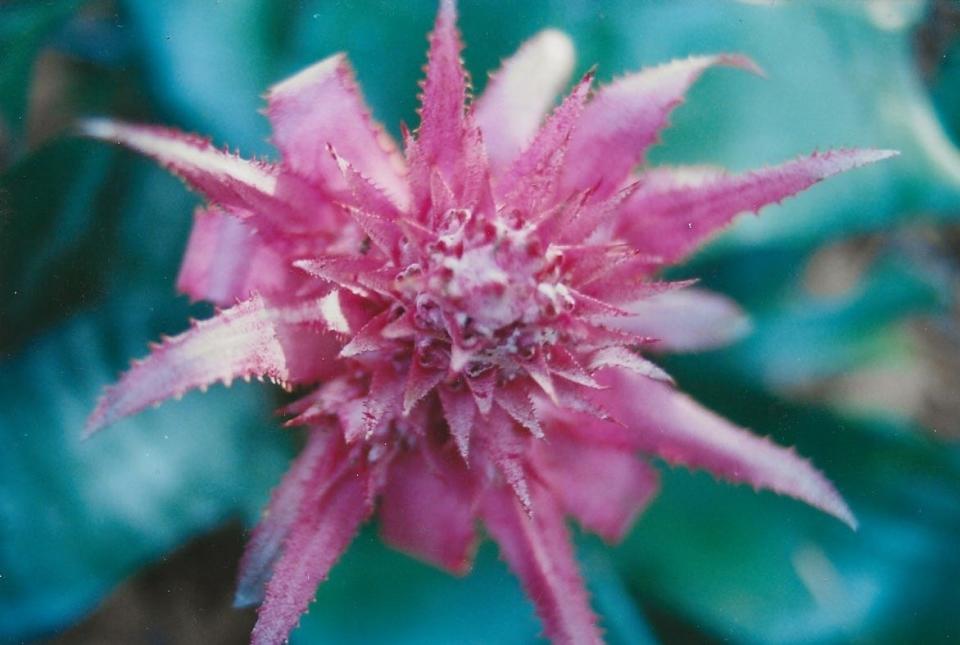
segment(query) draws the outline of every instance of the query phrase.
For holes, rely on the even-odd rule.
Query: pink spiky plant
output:
[[[270,90],[268,111],[282,159],[277,165],[243,160],[179,131],[99,120],[84,124],[87,135],[117,142],[155,158],[207,198],[209,205],[198,210],[177,286],[189,296],[229,307],[160,345],[107,390],[89,421],[88,433],[186,390],[253,376],[311,390],[283,411],[309,432],[306,445],[277,489],[241,563],[237,603],[261,603],[253,643],[283,643],[360,524],[377,512],[385,542],[458,574],[469,570],[480,520],[532,598],[549,637],[560,644],[602,641],[568,540],[567,515],[611,542],[619,541],[657,490],[657,476],[648,455],[795,497],[854,525],[850,511],[827,479],[792,452],[728,423],[675,390],[669,376],[642,355],[649,350],[691,350],[725,343],[744,327],[738,308],[720,296],[656,278],[659,269],[682,259],[734,216],[786,198],[828,176],[892,155],[887,151],[841,150],[810,156],[739,176],[704,168],[652,168],[632,174],[690,85],[711,65],[757,69],[747,58],[730,55],[693,57],[629,75],[591,94],[592,74],[583,78],[553,112],[543,118],[574,66],[572,48],[565,35],[547,30],[530,41],[493,76],[484,95],[471,104],[452,1],[444,0],[430,42],[420,128],[404,135],[403,155],[370,117],[342,54],[323,60]]]

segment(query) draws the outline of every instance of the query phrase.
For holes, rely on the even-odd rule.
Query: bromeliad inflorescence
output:
[[[657,490],[657,476],[646,455],[796,497],[853,525],[852,514],[827,480],[792,452],[734,426],[677,392],[664,372],[643,356],[649,351],[688,350],[726,343],[744,327],[738,308],[720,296],[656,277],[661,268],[683,258],[736,215],[783,199],[830,175],[891,155],[884,151],[839,149],[738,176],[704,167],[635,169],[689,86],[708,68],[718,64],[756,70],[750,60],[733,55],[693,57],[629,75],[592,93],[590,73],[544,118],[574,66],[572,47],[565,35],[547,30],[526,44],[491,80],[483,96],[470,104],[453,1],[443,1],[430,43],[419,130],[405,133],[403,155],[368,115],[343,55],[328,58],[270,89],[268,111],[282,159],[276,164],[243,160],[179,131],[96,120],[84,123],[85,134],[125,145],[157,159],[209,200],[197,215],[177,285],[184,293],[229,308],[162,343],[107,390],[88,423],[90,432],[162,400],[237,377],[265,377],[305,393],[283,411],[309,432],[306,445],[273,495],[268,513],[254,532],[241,565],[237,603],[261,605],[253,642],[282,643],[360,524],[377,512],[384,541],[455,573],[469,570],[479,520],[496,542],[535,603],[549,638],[569,644],[601,641],[567,536],[567,515],[611,542],[619,540]]]

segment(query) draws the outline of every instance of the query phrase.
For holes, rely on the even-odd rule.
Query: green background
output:
[[[609,548],[590,536],[578,536],[578,551],[609,640],[621,643],[732,640],[738,642],[938,642],[960,636],[960,446],[956,408],[937,413],[885,404],[889,388],[925,392],[960,384],[960,334],[952,300],[957,284],[956,218],[960,215],[960,18],[954,2],[764,2],[581,0],[524,2],[461,1],[467,63],[478,91],[491,71],[527,37],[547,26],[567,30],[577,45],[579,70],[598,64],[600,81],[678,56],[723,51],[748,53],[767,71],[767,80],[729,70],[710,72],[692,92],[652,156],[653,163],[719,163],[738,170],[773,163],[816,149],[854,145],[899,149],[900,158],[832,180],[736,226],[676,272],[731,295],[752,314],[754,332],[734,347],[706,354],[662,359],[684,389],[737,422],[799,449],[835,481],[862,523],[858,533],[793,501],[664,467],[663,492],[622,545]],[[416,94],[435,3],[371,1],[135,0],[53,1],[0,4],[0,626],[0,642],[47,637],[78,622],[135,571],[230,520],[252,523],[297,443],[270,415],[278,394],[263,385],[215,389],[141,414],[84,443],[78,437],[99,390],[161,333],[174,333],[210,310],[174,294],[173,285],[197,198],[150,163],[100,144],[71,138],[66,129],[80,115],[112,115],[203,132],[247,155],[272,156],[261,96],[269,84],[334,51],[347,51],[375,115],[397,134],[401,120],[415,125]],[[482,547],[473,574],[455,579],[388,550],[367,529],[334,571],[293,640],[297,643],[530,643],[540,634],[533,610],[489,543]],[[817,267],[834,255],[860,262],[842,289],[817,289]],[[930,346],[938,355],[938,372],[930,369]],[[855,378],[880,371],[883,382]]]

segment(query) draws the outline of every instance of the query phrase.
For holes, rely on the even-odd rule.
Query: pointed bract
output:
[[[177,281],[178,289],[195,300],[205,300],[220,306],[228,306],[240,300],[245,300],[254,293],[277,293],[290,290],[298,283],[298,276],[280,252],[266,244],[244,220],[250,218],[232,216],[217,208],[197,208],[192,230]]]
[[[636,448],[661,457],[670,463],[704,469],[719,477],[735,482],[741,482],[797,498],[836,517],[852,527],[856,527],[856,521],[846,504],[825,477],[794,452],[736,426],[700,406],[688,397],[673,390],[670,386],[637,376],[626,371],[610,368],[597,373],[598,380],[610,388],[597,393],[597,397],[617,419],[634,432]],[[617,396],[617,392],[630,392],[629,397]]]
[[[555,643],[566,645],[599,645],[602,641],[574,556],[568,532],[558,505],[538,484],[534,489],[534,512],[532,516],[526,513],[510,492],[503,488],[494,488],[488,491],[482,502],[482,516],[487,530],[499,545],[504,559],[519,578],[544,624],[546,635]]]
[[[408,188],[403,180],[404,162],[395,144],[379,124],[374,123],[360,93],[345,55],[341,53],[329,57],[309,67],[271,88],[268,94],[268,113],[274,132],[272,139],[282,153],[285,163],[303,176],[317,178],[332,188],[343,186],[340,172],[328,153],[328,146],[332,146],[364,176],[385,191],[402,208],[409,200]]]
[[[465,462],[469,464],[470,438],[477,410],[476,406],[470,394],[463,391],[462,386],[458,392],[446,387],[442,387],[437,390],[443,409],[446,422],[460,454]]]
[[[659,255],[671,263],[687,255],[741,213],[754,212],[791,196],[830,176],[893,156],[898,153],[886,150],[842,149],[807,156],[775,166],[739,175],[729,175],[709,172],[690,174],[683,171],[658,170],[645,177],[642,185],[624,205],[614,234],[644,252]]]
[[[564,188],[571,191],[598,186],[597,198],[605,197],[621,186],[635,166],[642,161],[646,150],[665,126],[670,112],[681,103],[688,89],[707,68],[716,65],[728,65],[759,72],[754,63],[745,57],[733,55],[691,57],[644,70],[620,79],[602,88],[585,112],[570,147],[570,161],[565,167]]]
[[[257,225],[272,233],[277,228],[301,229],[306,228],[324,228],[314,214],[313,220],[301,216],[296,204],[312,201],[322,206],[327,201],[321,192],[302,179],[286,172],[280,167],[260,162],[250,161],[217,149],[207,140],[169,128],[135,125],[101,119],[93,119],[81,123],[81,132],[88,136],[123,145],[153,158],[182,179],[211,202],[242,213],[255,213]]]
[[[550,206],[558,185],[571,137],[579,122],[593,81],[593,72],[589,72],[575,87],[570,94],[550,116],[526,149],[519,155],[500,179],[496,187],[497,192],[508,203],[529,216],[541,208]]]
[[[421,450],[433,450],[426,447],[403,454],[392,462],[390,474],[390,486],[385,489],[379,512],[381,534],[386,542],[395,547],[457,574],[464,574],[470,569],[475,541],[474,517],[476,496],[473,484],[457,454],[437,454],[428,461]]]
[[[234,603],[235,607],[245,607],[259,604],[262,600],[275,563],[280,556],[283,544],[303,510],[303,501],[317,493],[310,487],[328,485],[342,454],[341,442],[331,433],[317,430],[311,433],[306,445],[273,493],[263,518],[252,533],[240,563],[238,580]]]
[[[661,351],[687,352],[709,350],[735,342],[750,331],[750,323],[743,311],[727,297],[698,288],[687,288],[654,294],[621,306],[631,315],[627,316],[611,316],[603,319],[603,323],[611,327],[655,339],[654,349]]]
[[[420,127],[417,132],[416,149],[419,161],[437,167],[450,178],[462,154],[465,128],[464,111],[467,94],[467,78],[461,59],[462,42],[456,25],[457,17],[455,0],[441,0],[439,12],[430,39],[426,78],[423,86]]]
[[[576,438],[556,428],[548,442],[536,443],[534,461],[536,469],[547,482],[565,511],[573,516],[586,529],[596,533],[612,544],[621,540],[638,515],[649,503],[657,492],[659,479],[656,470],[637,457],[631,450],[601,445]]]
[[[574,49],[568,35],[553,29],[546,29],[530,39],[510,58],[504,61],[502,68],[492,76],[476,105],[476,119],[482,131],[491,165],[495,171],[501,171],[509,166],[534,136],[542,119],[570,77],[574,62]]]
[[[87,422],[86,431],[88,435],[116,421],[167,399],[180,396],[190,390],[243,377],[258,376],[284,382],[289,378],[288,366],[272,315],[260,297],[254,297],[205,321],[197,323],[189,330],[162,343],[147,358],[135,363],[117,384],[108,388]]]
[[[311,483],[320,489],[304,501],[300,513],[284,543],[282,555],[275,564],[273,576],[267,586],[264,603],[260,607],[251,639],[252,645],[280,645],[287,642],[288,635],[296,625],[314,597],[318,583],[326,578],[330,569],[351,541],[361,523],[372,513],[373,505],[372,476],[368,468],[359,465],[356,471],[347,469],[335,475],[327,486],[317,480]]]

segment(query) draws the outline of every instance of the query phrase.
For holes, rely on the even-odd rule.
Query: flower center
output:
[[[551,249],[544,249],[532,228],[523,226],[519,218],[499,213],[491,217],[479,217],[465,209],[450,209],[444,213],[437,227],[438,237],[426,250],[421,261],[407,266],[396,277],[401,298],[412,310],[418,334],[416,349],[422,365],[440,367],[446,364],[445,350],[449,342],[450,364],[454,372],[463,369],[470,377],[493,366],[509,369],[516,359],[531,359],[541,345],[555,343],[557,334],[553,327],[558,317],[574,308],[574,299],[561,278],[561,254]]]

